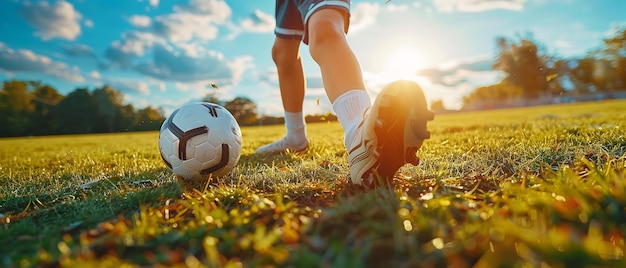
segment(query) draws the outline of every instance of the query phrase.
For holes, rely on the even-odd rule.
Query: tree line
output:
[[[85,88],[77,88],[66,96],[59,93],[55,88],[37,81],[25,81],[13,80],[4,82],[0,91],[0,137],[54,135],[124,132],[158,130],[166,118],[162,109],[149,106],[142,109],[137,109],[131,104],[123,104],[123,96],[121,92],[107,85],[97,88],[92,91]],[[248,98],[238,97],[230,101],[221,101],[217,99],[212,94],[201,100],[222,105],[230,112],[241,125],[254,125],[258,123],[256,104]]]
[[[124,105],[122,101],[123,97],[119,91],[106,85],[91,91],[85,88],[78,88],[66,96],[59,93],[55,88],[37,81],[4,81],[0,94],[0,136],[4,137],[17,136],[100,133],[153,130],[158,129],[164,120],[163,110],[149,106],[142,109],[137,109],[130,104]]]
[[[496,53],[492,68],[503,72],[504,76],[499,83],[478,88],[464,98],[463,103],[463,110],[482,109],[539,104],[546,104],[554,102],[554,98],[566,95],[572,100],[580,99],[585,95],[603,93],[610,97],[613,92],[626,90],[626,28],[616,30],[613,35],[603,39],[600,47],[590,52],[586,56],[579,58],[562,58],[549,54],[544,47],[534,40],[531,34],[514,39],[503,37],[496,38]],[[441,108],[442,104],[437,102],[437,106]]]
[[[209,94],[203,98],[202,101],[219,104],[227,109],[235,118],[239,124],[244,126],[267,125],[284,124],[284,117],[280,116],[260,115],[257,112],[257,108],[256,103],[249,99],[244,97],[238,97],[228,102],[220,100],[213,94]],[[337,116],[328,112],[326,114],[306,115],[304,120],[309,123],[318,122],[337,121]]]
[[[95,89],[91,91],[85,88],[77,88],[66,96],[62,95],[53,87],[37,81],[25,81],[13,80],[4,82],[0,91],[0,137],[55,135],[123,132],[159,130],[166,117],[162,108],[156,108],[151,106],[141,109],[137,109],[131,104],[123,104],[123,97],[121,92],[107,85]],[[284,123],[284,117],[258,116],[256,103],[247,98],[241,96],[229,101],[218,100],[213,93],[200,100],[218,104],[226,108],[241,126],[280,124]],[[324,115],[310,115],[306,117],[307,122],[331,121],[336,120],[336,116],[329,114]]]

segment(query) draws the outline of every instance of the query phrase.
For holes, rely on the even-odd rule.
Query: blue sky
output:
[[[274,36],[274,1],[266,0],[243,1],[193,0],[111,0],[35,1],[1,0],[0,5],[0,81],[13,79],[37,80],[53,86],[64,95],[80,87],[92,89],[108,84],[124,93],[124,101],[140,109],[146,106],[161,107],[167,112],[190,101],[196,101],[214,91],[221,100],[229,100],[239,96],[248,97],[258,104],[259,114],[282,115],[276,72],[270,54]],[[502,73],[489,69],[495,53],[495,37],[502,36],[511,38],[529,33],[552,54],[562,57],[582,56],[601,45],[601,40],[611,34],[612,28],[626,26],[626,0],[399,0],[352,1],[351,26],[348,39],[361,64],[367,88],[373,99],[386,83],[400,78],[417,80],[423,87],[430,102],[442,99],[447,108],[459,108],[463,97],[477,87],[498,82],[502,77]],[[324,93],[318,67],[309,56],[307,46],[301,48],[308,85],[304,113],[309,114],[325,113],[332,109]],[[216,91],[209,83],[216,83],[220,88]]]

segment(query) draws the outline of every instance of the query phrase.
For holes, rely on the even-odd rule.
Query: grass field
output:
[[[320,123],[307,126],[312,146],[306,154],[285,154],[268,157],[254,155],[255,148],[282,136],[283,126],[243,128],[244,147],[239,165],[229,176],[212,182],[205,191],[183,193],[173,175],[165,167],[158,153],[156,132],[0,139],[0,266],[59,266],[82,267],[93,265],[104,267],[140,266],[239,267],[273,266],[312,267],[326,266],[343,267],[625,267],[626,199],[626,101],[601,102],[440,115],[429,125],[432,135],[419,152],[420,166],[404,166],[394,180],[394,189],[381,189],[365,192],[348,182],[347,154],[342,144],[342,132],[338,123]]]

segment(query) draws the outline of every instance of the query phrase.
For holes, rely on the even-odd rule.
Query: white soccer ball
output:
[[[173,111],[162,125],[159,134],[159,147],[161,155],[165,163],[178,177],[183,186],[190,185],[200,186],[206,183],[209,178],[218,178],[226,175],[235,167],[239,160],[242,146],[242,137],[240,127],[230,112],[220,105],[204,102],[195,102],[183,106]]]

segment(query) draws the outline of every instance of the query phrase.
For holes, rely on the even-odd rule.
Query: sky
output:
[[[257,104],[259,115],[283,116],[275,66],[270,53],[274,38],[274,1],[266,0],[179,0],[74,0],[68,1],[0,0],[0,80],[35,80],[53,86],[64,96],[78,88],[94,89],[107,84],[122,92],[125,104],[132,104],[135,108],[160,107],[167,114],[177,107],[214,93],[218,99],[227,101],[239,97],[247,97]],[[552,55],[567,58],[581,57],[601,46],[602,39],[611,35],[613,30],[626,25],[626,0],[362,0],[351,2],[350,28],[347,38],[360,63],[367,89],[373,100],[386,83],[399,79],[415,80],[422,86],[429,102],[442,100],[446,108],[459,109],[464,97],[478,87],[498,83],[504,74],[491,68],[496,51],[495,41],[497,37],[517,38],[530,35]],[[324,91],[319,68],[309,55],[307,45],[300,48],[307,80],[304,114],[324,114],[333,110]]]

